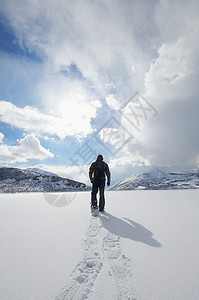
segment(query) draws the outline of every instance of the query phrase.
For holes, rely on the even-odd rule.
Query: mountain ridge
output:
[[[120,180],[108,189],[111,190],[146,190],[155,189],[159,190],[168,189],[199,189],[199,172],[189,172],[185,173],[175,172],[167,172],[158,170],[154,170],[150,172],[146,172],[142,174],[136,174]]]
[[[42,173],[35,172],[25,169],[6,167],[0,167],[0,193],[4,193],[27,192],[56,192],[79,191],[86,191],[90,188],[84,183],[80,182],[70,179],[61,177],[57,175],[49,175]]]

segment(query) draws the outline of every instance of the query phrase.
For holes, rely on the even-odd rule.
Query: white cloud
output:
[[[121,143],[123,140],[122,134],[123,134],[122,130],[121,129],[113,128],[104,128],[100,131],[99,135],[101,140],[106,144],[108,144],[118,148],[119,147],[121,147]]]
[[[187,168],[192,168],[196,165],[199,146],[198,133],[199,122],[198,115],[199,108],[198,97],[198,91],[197,82],[199,81],[198,56],[195,55],[199,50],[199,43],[195,43],[196,35],[195,31],[185,32],[182,29],[181,36],[175,42],[165,43],[158,50],[158,56],[151,65],[150,69],[145,76],[146,97],[158,111],[158,115],[154,118],[149,118],[146,122],[142,124],[141,132],[135,132],[136,139],[128,144],[128,152],[134,155],[135,151],[150,161],[151,165],[164,166],[177,166]],[[193,38],[194,42],[190,43]]]
[[[60,102],[55,100],[54,104],[58,113],[53,115],[40,113],[38,109],[30,106],[26,106],[23,108],[18,107],[11,103],[6,101],[0,101],[0,121],[11,125],[29,132],[42,133],[46,133],[52,135],[56,135],[61,138],[65,138],[67,136],[72,136],[85,135],[92,132],[92,129],[90,125],[90,118],[95,116],[97,106],[101,105],[97,102],[93,102],[93,106],[85,107],[84,100],[81,95],[78,95],[81,101],[79,105],[75,99],[70,99],[70,104],[58,103]],[[80,115],[84,110],[84,114]],[[71,109],[72,102],[73,100],[73,105]],[[86,115],[87,111],[90,114]]]
[[[3,142],[4,134],[0,132],[0,143],[2,143]]]
[[[86,79],[92,83],[102,96],[106,96],[106,85],[112,83],[122,99],[129,97],[133,90],[143,87],[143,76],[149,65],[148,59],[154,54],[154,50],[150,50],[154,41],[156,34],[156,28],[153,18],[153,14],[156,5],[155,1],[137,3],[133,2],[124,3],[119,1],[108,1],[92,2],[94,1],[82,2],[76,1],[70,2],[62,0],[56,2],[52,1],[34,1],[24,2],[13,0],[4,3],[2,10],[10,22],[13,29],[14,29],[21,44],[26,46],[31,51],[35,51],[40,54],[47,57],[48,65],[51,71],[66,70],[71,64],[75,64]],[[144,37],[137,35],[140,29]]]
[[[96,117],[97,109],[101,107],[101,102],[90,92],[88,88],[81,80],[75,79],[72,80],[68,78],[61,74],[55,74],[41,83],[40,88],[41,90],[42,100],[45,107],[47,103],[48,110],[55,116],[60,119],[61,122],[59,132],[63,131],[63,136],[71,135],[81,136],[85,136],[88,134],[92,133],[93,130],[91,126],[91,119]]]
[[[0,163],[9,163],[11,164],[19,162],[26,162],[30,159],[36,159],[43,160],[49,158],[53,158],[54,154],[49,151],[51,150],[48,150],[41,146],[40,141],[34,135],[30,134],[28,134],[23,138],[19,140],[18,141],[18,145],[16,146],[9,146],[5,144],[0,144]]]
[[[149,96],[159,103],[164,101],[165,103],[167,97],[167,101],[176,101],[180,100],[179,95],[182,95],[182,87],[186,97],[190,90],[190,86],[185,87],[184,84],[189,81],[189,79],[192,74],[194,75],[194,70],[192,67],[192,51],[187,43],[187,38],[180,37],[176,42],[172,43],[165,43],[159,48],[158,53],[159,55],[155,61],[151,65],[149,72],[146,73],[145,80],[145,85],[147,93]],[[157,100],[157,95],[159,96]]]
[[[107,96],[106,99],[107,104],[112,108],[112,109],[117,110],[121,108],[121,106],[119,102],[115,97],[113,94],[111,94]]]
[[[133,174],[138,173],[139,173],[141,169],[143,173],[150,165],[150,162],[147,160],[141,157],[138,153],[133,156],[132,157],[131,153],[127,153],[125,154],[127,155],[116,158],[111,159],[109,163],[109,165],[114,181],[116,181],[122,178],[125,178]]]

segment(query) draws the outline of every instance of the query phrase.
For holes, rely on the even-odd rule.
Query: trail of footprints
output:
[[[131,260],[129,259],[124,255],[121,247],[120,238],[110,233],[106,233],[108,234],[104,237],[103,244],[103,250],[105,257],[107,257],[110,268],[109,275],[114,277],[117,289],[117,299],[122,299],[135,300],[134,294],[133,283],[132,269]]]
[[[87,299],[91,296],[100,273],[103,269],[107,271],[108,269],[108,276],[112,276],[117,290],[114,299],[129,300],[136,300],[134,296],[134,292],[132,284],[132,270],[131,261],[123,253],[121,245],[120,238],[103,228],[100,218],[91,217],[91,223],[88,228],[84,242],[84,258],[77,265],[71,274],[67,284],[55,299],[56,300],[80,300]]]

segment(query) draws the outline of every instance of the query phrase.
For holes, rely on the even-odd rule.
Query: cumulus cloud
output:
[[[176,12],[179,22],[177,28],[173,27],[175,35],[171,32],[172,38],[169,42],[165,42],[158,48],[158,56],[151,64],[151,66],[145,77],[145,96],[154,106],[158,111],[158,115],[154,118],[149,119],[143,124],[141,132],[135,134],[137,139],[128,144],[128,150],[133,156],[136,151],[143,157],[149,160],[152,165],[165,166],[184,166],[184,168],[190,168],[196,166],[199,149],[198,133],[199,121],[197,114],[199,110],[197,81],[199,80],[198,57],[199,45],[195,26],[199,26],[199,22],[193,10],[193,2],[190,2],[190,6],[187,6],[187,11],[185,15],[184,7],[178,7],[171,5],[175,10],[170,12],[169,27],[173,16],[173,26],[176,21]],[[186,23],[187,18],[191,18],[190,22]],[[163,35],[167,37],[163,30]],[[163,21],[161,18],[161,25]]]
[[[197,132],[199,124],[197,113],[199,111],[197,82],[199,81],[198,56],[199,45],[197,35],[195,28],[199,22],[195,12],[197,8],[196,2],[192,1],[185,5],[179,7],[179,2],[161,1],[157,4],[155,18],[158,26],[161,30],[160,35],[162,39],[162,43],[157,49],[157,55],[153,60],[148,71],[145,75],[145,90],[144,97],[154,107],[154,113],[146,112],[147,116],[140,110],[139,114],[135,117],[135,109],[133,115],[133,109],[127,105],[123,110],[121,121],[122,126],[120,136],[126,136],[130,132],[133,136],[126,145],[122,147],[124,162],[126,157],[134,158],[138,158],[147,165],[183,167],[188,168],[198,165],[199,141],[198,143]],[[106,138],[106,142],[113,145],[112,141]],[[101,138],[105,141],[103,132]],[[129,165],[126,161],[126,170]],[[109,101],[113,109],[114,105]],[[117,163],[121,158],[115,160]],[[136,109],[136,100],[134,106]],[[191,18],[190,22],[187,21]]]
[[[114,128],[110,127],[112,128],[104,128],[101,130],[99,135],[100,135],[101,140],[105,143],[107,143],[115,147],[117,147],[115,146],[121,147],[122,137],[122,131],[120,129]]]
[[[49,158],[53,158],[54,154],[49,151],[51,150],[48,150],[41,146],[40,141],[34,135],[30,134],[28,135],[27,135],[23,138],[19,140],[18,141],[18,145],[16,146],[9,146],[5,144],[0,144],[0,163],[8,163],[12,164],[18,162],[26,162],[30,159],[36,159],[43,160]]]
[[[106,102],[110,107],[111,108],[115,110],[116,110],[120,109],[121,105],[119,101],[117,100],[113,94],[111,94],[106,97]]]
[[[72,135],[79,136],[85,136],[92,133],[91,120],[96,117],[97,109],[101,107],[101,103],[89,90],[85,83],[80,80],[67,78],[61,74],[57,74],[47,78],[46,81],[43,81],[40,86],[41,92],[41,96],[44,106],[47,104],[48,111],[55,116],[60,119],[61,123],[62,123],[59,130],[63,132],[62,136]]]
[[[26,106],[22,108],[16,106],[10,102],[4,101],[0,101],[0,121],[8,124],[17,128],[24,129],[22,130],[31,132],[40,133],[44,133],[52,135],[56,135],[61,138],[65,138],[67,136],[72,136],[85,135],[93,131],[92,130],[90,124],[90,118],[95,116],[96,108],[101,104],[95,101],[92,108],[92,103],[89,107],[85,106],[84,100],[81,94],[76,96],[80,98],[80,104],[77,103],[77,99],[70,99],[73,107],[66,105],[61,104],[54,99],[54,106],[58,113],[53,115],[41,113],[36,107]],[[85,114],[81,114],[83,110]],[[87,114],[89,110],[90,114]]]

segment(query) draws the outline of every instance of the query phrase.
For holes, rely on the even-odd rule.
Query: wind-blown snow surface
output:
[[[79,192],[72,203],[64,207],[54,207],[46,201],[48,194],[44,198],[42,193],[22,194],[0,194],[0,200],[1,216],[0,220],[1,236],[0,261],[0,299],[41,300],[60,299],[135,299],[140,300],[181,299],[199,299],[199,241],[198,237],[199,229],[199,220],[198,216],[199,206],[199,190],[180,190],[178,191],[130,191],[106,192],[106,213],[96,218],[91,217],[89,208],[90,198],[90,192]],[[58,197],[63,200],[64,196],[61,192]]]

